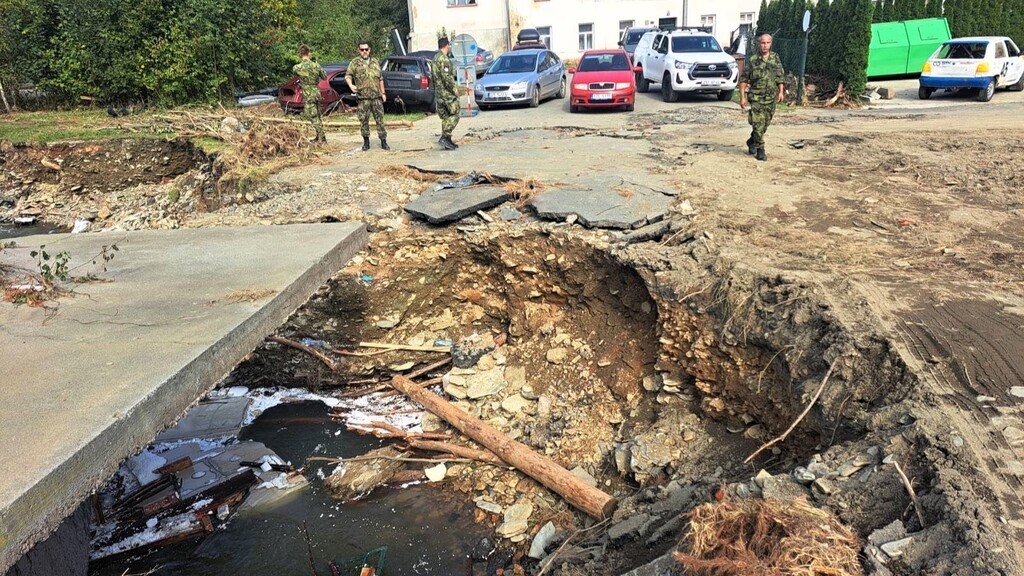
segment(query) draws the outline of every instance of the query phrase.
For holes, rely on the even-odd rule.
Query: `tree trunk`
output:
[[[609,517],[617,505],[615,498],[585,483],[547,457],[534,452],[527,446],[511,439],[493,427],[470,416],[428,390],[422,389],[414,382],[401,376],[394,376],[391,385],[451,424],[467,436],[489,449],[510,465],[562,496],[566,501],[594,518],[601,519]]]
[[[6,98],[6,95],[1,81],[0,84],[0,99],[2,99],[5,109],[7,113],[11,113],[11,108]]]

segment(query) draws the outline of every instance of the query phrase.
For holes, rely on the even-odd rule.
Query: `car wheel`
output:
[[[988,83],[984,88],[979,91],[977,96],[977,100],[983,102],[987,102],[991,100],[994,94],[995,90],[995,79],[990,79]]]
[[[650,87],[650,82],[644,77],[642,73],[636,73],[636,79],[637,91],[644,93],[648,92]]]
[[[661,87],[663,100],[666,102],[677,102],[679,98],[679,93],[673,89],[670,76],[667,73],[662,80]]]
[[[1018,81],[1009,87],[1009,91],[1018,91],[1016,92],[1024,91],[1024,73],[1023,71]]]
[[[919,87],[918,96],[920,100],[926,100],[930,98],[934,91],[934,89],[921,86]]]
[[[579,111],[579,107],[575,105],[571,105],[570,103],[569,109],[570,113],[576,113]]]
[[[717,96],[718,100],[724,102],[729,101],[733,98],[734,90],[723,90],[718,92]]]
[[[535,86],[528,105],[532,108],[538,107],[540,103],[540,86]]]
[[[560,86],[556,98],[561,99],[565,98],[567,89],[567,81],[565,77],[563,77],[560,82]]]
[[[633,112],[635,108],[634,104],[630,103],[632,104],[628,104],[624,107],[625,111],[629,112]]]

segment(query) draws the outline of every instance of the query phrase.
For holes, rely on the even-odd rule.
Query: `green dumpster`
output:
[[[952,38],[946,18],[931,18],[915,20],[871,24],[872,36],[869,50],[867,74],[869,78],[875,77],[914,74],[919,74],[924,63],[943,42]]]

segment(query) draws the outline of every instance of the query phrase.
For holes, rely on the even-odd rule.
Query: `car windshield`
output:
[[[941,59],[984,59],[988,44],[987,42],[972,42],[970,43],[948,43],[943,45],[937,52],[935,57]]]
[[[639,43],[640,38],[647,32],[640,29],[640,31],[631,31],[627,33],[626,38],[624,42],[626,44],[635,44]]]
[[[672,53],[720,52],[722,50],[715,38],[708,36],[676,36],[672,38]]]
[[[535,72],[537,58],[535,54],[507,54],[500,56],[487,71],[488,74],[517,73]]]
[[[580,62],[577,69],[580,72],[605,71],[626,71],[630,70],[627,58],[624,54],[602,54],[598,55],[586,55]]]

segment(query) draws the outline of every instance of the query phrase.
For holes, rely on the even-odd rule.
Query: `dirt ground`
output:
[[[142,184],[116,192],[52,178],[55,171],[23,160],[36,152],[7,146],[0,151],[5,184],[0,196],[3,214],[34,213],[59,224],[91,210],[94,228],[239,225],[363,218],[375,233],[371,245],[282,328],[282,336],[319,338],[338,348],[366,340],[426,344],[438,339],[473,338],[498,345],[476,372],[500,371],[507,386],[494,396],[460,405],[568,468],[581,467],[621,503],[609,526],[582,534],[561,550],[550,574],[620,574],[672,549],[686,529],[678,514],[719,497],[806,497],[837,517],[862,540],[865,572],[883,574],[1024,574],[1024,419],[1024,264],[1019,94],[1001,93],[988,105],[948,96],[925,107],[899,100],[869,110],[782,110],[768,134],[768,163],[758,163],[744,153],[747,127],[736,105],[698,99],[665,105],[650,94],[641,96],[634,113],[568,114],[564,102],[547,102],[538,109],[489,112],[463,122],[456,134],[460,151],[440,152],[434,116],[389,136],[394,152],[357,153],[357,138],[338,134],[310,165],[279,172],[248,201],[184,206],[181,200],[212,193],[200,167],[170,182]],[[474,169],[543,182],[669,189],[679,194],[663,231],[640,243],[622,233],[538,220],[522,205],[522,218],[505,222],[497,209],[444,229],[410,221],[400,206],[433,184],[391,167],[408,165],[464,173]],[[256,385],[299,384],[325,389],[354,382],[377,382],[431,356],[392,352],[375,356],[346,356],[343,374],[330,374],[315,360],[271,344],[257,350],[233,377]],[[452,473],[453,484],[507,506],[526,498],[541,508],[531,517],[530,536],[551,518],[563,536],[593,525],[550,493],[515,473],[467,467]],[[744,464],[746,456],[790,427],[814,398],[813,406],[788,438]],[[897,554],[876,551],[907,533],[911,539]],[[516,560],[528,574],[540,569],[519,550]],[[919,515],[893,461],[912,483]],[[887,539],[875,532],[898,521],[897,535]],[[479,520],[499,524],[499,516],[482,514]]]

